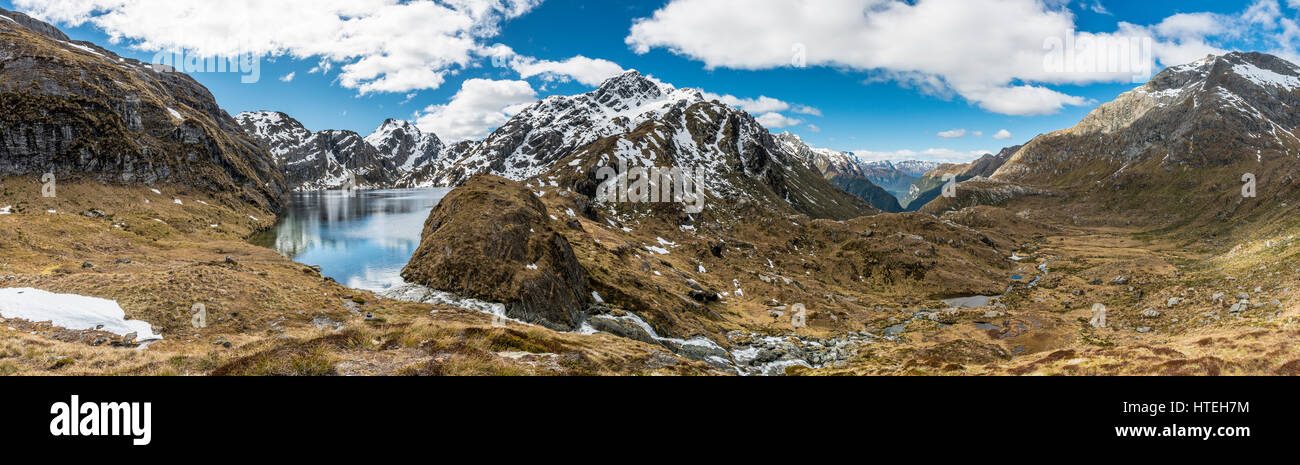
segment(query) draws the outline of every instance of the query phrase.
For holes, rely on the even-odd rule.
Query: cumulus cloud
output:
[[[1003,129],[991,136],[995,139],[1000,140],[1006,140],[1012,138],[1012,133],[1005,129]]]
[[[769,129],[779,129],[799,125],[804,121],[798,119],[787,117],[779,113],[765,113],[755,119],[763,126]]]
[[[701,90],[701,94],[708,100],[715,100],[727,105],[740,109],[751,114],[758,115],[757,120],[766,127],[770,129],[785,128],[802,124],[802,120],[785,116],[781,112],[792,112],[798,114],[821,117],[822,113],[819,109],[805,105],[794,104],[766,96],[760,96],[756,98],[741,98],[726,94],[718,94]],[[813,131],[818,132],[820,127]],[[817,127],[810,125],[811,129]]]
[[[730,106],[735,107],[750,113],[759,114],[773,112],[781,112],[789,110],[791,106],[789,103],[776,99],[765,96],[760,96],[757,98],[741,98],[730,95],[725,95],[702,91],[701,93],[706,100],[716,100]]]
[[[78,1],[14,0],[14,6],[33,15],[70,26],[90,24],[104,31],[115,42],[126,40],[142,51],[170,51],[183,50],[205,56],[233,56],[246,53],[265,56],[318,57],[324,60],[314,71],[327,73],[332,63],[341,65],[338,83],[362,94],[377,92],[403,92],[440,87],[450,73],[472,66],[485,40],[498,35],[501,23],[531,11],[542,0],[294,0],[266,1],[240,0],[221,2],[206,0],[82,0]]]
[[[1076,31],[1075,17],[1063,0],[829,0],[818,2],[793,2],[786,0],[672,0],[649,17],[637,19],[625,41],[637,54],[660,48],[702,62],[707,67],[755,70],[816,65],[869,73],[867,83],[890,81],[937,97],[959,96],[987,111],[1011,115],[1037,115],[1057,112],[1068,106],[1091,105],[1094,101],[1047,88],[1052,85],[1127,82],[1147,77],[1143,71],[1162,65],[1182,64],[1223,50],[1215,45],[1219,39],[1256,30],[1271,31],[1273,44],[1300,37],[1300,26],[1294,27],[1295,36],[1285,34],[1295,23],[1276,10],[1277,0],[1256,0],[1247,11],[1237,15],[1190,13],[1172,16],[1157,24],[1145,26],[1121,22],[1114,32]],[[1094,66],[1060,69],[1047,65],[1044,48],[1048,39],[1068,37],[1082,43],[1107,44],[1152,42],[1150,56],[1136,46],[1132,66],[1117,70]],[[1097,12],[1106,11],[1099,1],[1081,4]],[[1281,43],[1277,52],[1284,56],[1295,48]],[[1013,24],[1017,27],[989,27],[993,24]]]
[[[296,75],[296,72],[291,72],[286,75],[282,76],[279,80],[287,83],[292,82]]]
[[[417,115],[415,123],[422,131],[434,133],[441,139],[449,143],[483,138],[492,130],[504,124],[516,113],[537,100],[536,92],[527,81],[471,79],[464,82],[461,88],[447,104],[429,106]]]
[[[626,72],[619,64],[603,59],[594,59],[579,55],[563,61],[540,60],[526,57],[518,57],[512,60],[511,67],[525,79],[538,76],[548,80],[567,81],[571,79],[588,86],[597,87],[610,78]]]
[[[1044,69],[1043,39],[1063,36],[1074,27],[1072,15],[1067,11],[1049,9],[1044,3],[1034,0],[922,0],[915,2],[888,0],[837,0],[825,2],[791,2],[783,0],[674,0],[650,17],[636,21],[626,41],[638,54],[660,47],[703,62],[708,68],[767,69],[802,64],[876,71],[878,78],[901,79],[934,92],[952,91],[992,112],[1011,114],[1038,114],[1054,112],[1065,106],[1083,104],[1087,100],[1040,87],[1013,84],[1019,80],[1049,83],[1115,80],[1119,77],[1098,73],[1092,77],[1073,73],[1053,73]],[[989,24],[1018,24],[1013,28],[990,28]],[[802,53],[792,57],[792,47]]]
[[[921,151],[905,150],[887,152],[881,152],[865,150],[852,151],[862,162],[918,160],[945,163],[964,163],[972,161],[991,152],[985,150],[964,152],[943,148],[933,148]]]
[[[937,136],[943,139],[956,139],[964,137],[968,134],[966,129],[954,129],[948,131],[938,132]]]

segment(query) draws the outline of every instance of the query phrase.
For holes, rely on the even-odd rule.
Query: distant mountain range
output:
[[[291,189],[301,191],[337,189],[348,185],[358,188],[387,188],[396,185],[400,176],[435,160],[444,148],[442,142],[433,134],[422,134],[420,130],[408,122],[388,119],[370,135],[364,138],[352,131],[328,130],[313,133],[292,117],[280,112],[261,111],[241,113],[234,118],[248,134],[262,143],[282,168]]]

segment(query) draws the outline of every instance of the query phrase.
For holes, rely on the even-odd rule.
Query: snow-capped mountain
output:
[[[906,160],[897,162],[887,161],[883,161],[867,162],[863,163],[864,169],[878,169],[896,171],[907,176],[919,178],[941,165],[941,163],[937,162],[917,160]]]
[[[262,111],[241,113],[234,118],[248,134],[263,144],[272,155],[284,174],[290,189],[300,191],[335,189],[347,187],[370,188],[391,187],[399,174],[393,161],[352,131],[327,130],[314,133],[308,130],[299,122],[281,112]]]
[[[748,198],[770,206],[821,217],[848,218],[874,211],[869,205],[828,183],[808,160],[788,150],[749,114],[716,101],[707,101],[698,89],[679,89],[633,71],[609,79],[593,92],[571,96],[550,96],[523,110],[482,141],[451,146],[439,160],[404,177],[402,186],[457,186],[476,174],[488,173],[519,181],[539,178],[545,183],[571,186],[588,196],[594,194],[596,169],[617,166],[619,160],[628,160],[631,165],[691,168],[702,168],[707,174],[700,181],[711,198]]]
[[[371,134],[365,138],[366,142],[377,149],[380,153],[393,162],[399,172],[405,174],[436,160],[444,148],[443,142],[433,133],[424,134],[420,129],[409,122],[393,119],[387,119]]]
[[[661,118],[675,109],[680,110],[705,100],[696,89],[678,89],[632,71],[608,80],[594,92],[572,96],[552,96],[542,100],[522,111],[482,141],[461,148],[464,152],[449,151],[454,155],[443,157],[437,164],[415,172],[403,180],[406,185],[456,186],[474,174],[490,172],[512,179],[522,180],[545,172],[556,161],[574,152],[577,148],[601,138],[632,131],[646,121]]]
[[[1300,67],[1272,55],[1234,52],[1221,56],[1210,56],[1189,64],[1168,68],[1144,85],[1096,108],[1075,127],[1035,138],[994,174],[993,179],[1048,185],[1092,184],[1098,181],[1113,182],[1122,187],[1130,182],[1135,168],[1207,167],[1241,163],[1259,166],[1267,164],[1269,160],[1296,157],[1300,141],[1294,133],[1300,122]],[[1069,178],[1063,174],[1085,168],[1098,174],[1090,177]],[[1105,163],[1108,169],[1099,171],[1095,163]]]
[[[785,132],[777,136],[777,141],[785,151],[795,154],[809,163],[831,182],[848,192],[866,201],[880,210],[891,213],[903,211],[896,197],[870,180],[857,157],[850,152],[843,152],[830,149],[809,147],[799,136],[789,132]]]
[[[248,112],[237,115],[235,119],[248,134],[263,144],[272,155],[277,164],[283,163],[286,155],[302,145],[313,134],[296,120],[281,112]]]
[[[1072,201],[1054,212],[1106,221],[1121,218],[1132,222],[1183,217],[1185,225],[1224,224],[1229,218],[1249,216],[1261,206],[1285,208],[1296,203],[1295,179],[1300,178],[1296,157],[1300,157],[1300,110],[1300,67],[1268,54],[1234,52],[1168,68],[1143,85],[1095,109],[1075,127],[1038,136],[1010,157],[989,179],[974,179],[958,188],[958,198],[927,206],[927,211],[1011,200],[1004,193],[1028,189],[1071,197]],[[1256,196],[1243,195],[1247,179]]]
[[[777,141],[789,152],[798,155],[812,163],[825,175],[864,176],[863,172],[856,157],[851,152],[842,152],[831,149],[809,147],[799,136],[789,132],[784,132],[777,136]]]
[[[280,112],[261,111],[240,113],[235,119],[247,133],[262,143],[283,168],[292,189],[301,191],[323,189],[336,189],[350,185],[362,188],[392,188],[400,176],[436,160],[443,150],[443,143],[436,135],[423,133],[410,122],[388,119],[366,138],[350,131],[329,130],[313,133],[292,117]]]

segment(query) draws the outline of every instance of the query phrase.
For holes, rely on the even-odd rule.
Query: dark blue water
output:
[[[274,228],[254,238],[255,243],[271,248],[300,263],[321,266],[323,275],[334,279],[345,286],[372,291],[382,291],[402,283],[400,273],[419,246],[423,225],[431,211],[451,189],[427,189],[362,191],[319,191],[292,194],[290,203]]]

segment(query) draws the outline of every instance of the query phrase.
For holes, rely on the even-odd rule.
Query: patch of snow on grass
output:
[[[161,340],[162,336],[154,333],[149,323],[137,320],[125,320],[125,311],[114,301],[71,294],[56,294],[42,290],[27,288],[0,289],[0,315],[9,318],[15,318],[38,322],[49,321],[52,325],[74,330],[93,330],[102,325],[101,330],[122,336],[132,333],[136,333],[138,341]]]

